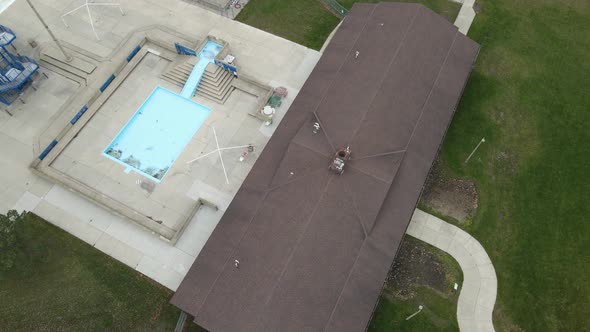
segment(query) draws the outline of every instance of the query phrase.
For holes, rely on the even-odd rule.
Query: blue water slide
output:
[[[200,59],[194,67],[181,92],[180,95],[185,98],[192,98],[201,80],[205,70],[207,66],[210,62],[204,59]]]
[[[224,45],[221,45],[212,41],[208,41],[203,47],[198,54],[199,61],[195,65],[180,94],[183,97],[189,99],[193,97],[205,71],[208,64],[213,63],[216,55],[220,52]]]

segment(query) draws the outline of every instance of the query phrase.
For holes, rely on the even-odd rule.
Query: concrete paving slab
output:
[[[437,233],[440,231],[441,227],[445,222],[438,218],[433,216],[428,216],[426,221],[425,226],[429,228]]]
[[[426,242],[450,254],[459,264],[463,272],[464,279],[461,289],[457,307],[457,315],[460,331],[494,331],[492,316],[497,294],[497,280],[494,268],[489,257],[479,242],[464,231],[453,225],[449,224],[434,216],[417,209],[414,214],[407,230],[408,234]]]
[[[136,268],[136,270],[153,279],[159,283],[165,286],[174,291],[177,289],[184,276],[173,270],[171,266],[167,264],[161,263],[155,260],[148,256],[143,256]]]
[[[476,321],[475,321],[471,319],[458,319],[459,326],[461,326],[461,330],[470,331],[479,331],[478,328]]]
[[[60,208],[56,207],[44,200],[42,200],[33,211],[36,214],[60,228],[73,235],[79,238],[90,245],[94,245],[102,234],[102,232],[68,213]]]
[[[217,205],[219,209],[225,211],[231,202],[233,196],[223,192],[216,188],[200,180],[195,180],[193,184],[187,193],[189,197],[195,200],[202,198],[212,202]]]
[[[183,236],[179,240],[176,245],[177,248],[192,256],[196,257],[199,253],[214,230],[223,215],[223,210],[215,210],[205,206],[202,206],[188,225],[184,232]]]
[[[413,215],[411,220],[411,224],[415,224],[423,226],[427,225],[426,224],[427,219],[429,215],[425,212],[421,210],[417,209],[416,209]]]
[[[52,183],[43,178],[39,177],[33,177],[30,182],[29,181],[26,185],[27,190],[32,194],[38,197],[44,197],[54,185],[54,183]]]
[[[452,238],[443,233],[438,235],[433,243],[434,243],[436,247],[446,252],[448,251],[450,246],[452,242]]]
[[[95,244],[95,247],[106,254],[116,259],[134,269],[136,268],[140,261],[143,256],[141,252],[133,248],[118,240],[106,233],[102,233],[102,234],[98,240]]]
[[[474,0],[464,0],[462,5],[454,23],[454,25],[459,28],[457,29],[466,36],[477,13],[473,10]]]
[[[20,212],[25,211],[33,211],[41,201],[41,198],[33,194],[28,191],[26,191],[17,202],[14,207],[14,209]]]

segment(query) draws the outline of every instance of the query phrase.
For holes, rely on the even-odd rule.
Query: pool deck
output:
[[[126,55],[131,35],[161,25],[197,43],[209,34],[227,40],[240,63],[243,72],[265,84],[289,88],[289,97],[278,111],[277,120],[281,118],[319,58],[320,53],[180,1],[129,1],[124,7],[128,14],[122,18],[117,10],[101,9],[96,11],[96,27],[102,40],[97,41],[83,15],[69,18],[70,29],[65,29],[58,15],[68,9],[68,1],[41,0],[35,4],[57,36],[67,44],[68,49],[83,50],[85,60],[96,64],[97,68],[88,80],[88,87],[80,87],[68,79],[42,68],[49,78],[37,82],[37,91],[28,91],[23,98],[26,102],[13,108],[14,117],[0,113],[0,168],[0,211],[11,209],[33,211],[49,221],[169,288],[175,290],[214,228],[254,160],[255,155],[241,164],[231,152],[223,157],[230,174],[230,185],[226,184],[218,159],[212,156],[191,165],[185,163],[199,154],[214,149],[210,127],[216,126],[221,146],[241,145],[245,142],[263,147],[279,122],[267,127],[247,114],[256,102],[254,97],[236,90],[223,106],[198,97],[194,99],[214,110],[161,184],[151,193],[142,186],[141,177],[134,173],[124,174],[123,167],[102,156],[101,152],[157,84],[174,91],[181,90],[159,79],[159,71],[164,70],[167,60],[152,54],[145,57],[79,133],[55,160],[54,165],[75,179],[127,200],[139,209],[152,209],[154,220],[161,216],[170,228],[178,227],[176,218],[198,197],[205,196],[219,206],[219,211],[204,206],[187,226],[182,236],[175,245],[162,241],[158,236],[123,217],[113,214],[69,189],[52,183],[39,176],[29,168],[30,164],[104,82],[121,64],[120,54]],[[25,2],[16,2],[0,15],[3,22],[17,33],[16,45],[22,55],[38,56],[38,49],[31,49],[26,40],[35,39],[41,46],[50,45],[49,37],[35,20]]]

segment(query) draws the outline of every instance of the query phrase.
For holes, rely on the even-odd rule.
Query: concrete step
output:
[[[223,71],[225,70],[221,67],[213,63],[209,63],[206,68],[206,73],[215,74],[221,71]]]
[[[188,56],[185,61],[185,63],[194,66],[199,60],[199,58],[195,56]]]
[[[72,73],[54,65],[43,60],[41,60],[40,63],[41,66],[49,70],[67,78],[81,85],[82,86],[86,86],[87,82],[85,78],[83,77],[78,76]]]
[[[231,79],[232,81],[233,77],[223,77],[223,78],[217,81],[210,81],[206,79],[201,79],[201,84],[211,89],[216,90],[223,90],[226,85],[231,84]]]
[[[214,65],[217,69],[214,71],[208,71],[206,70],[203,75],[214,80],[218,79],[221,76],[225,73],[227,73],[225,70],[220,67]]]
[[[85,74],[86,76],[92,74],[96,68],[96,65],[79,58],[80,57],[73,56],[70,62],[66,61],[64,55],[56,47],[50,46],[41,50],[41,59],[46,58],[50,58],[55,61],[46,61],[56,66],[69,71],[68,68],[76,69],[81,72]],[[63,64],[63,65],[56,64],[57,61]]]
[[[224,86],[223,89],[216,89],[214,90],[209,88],[205,85],[199,85],[198,89],[197,90],[198,94],[208,97],[213,100],[219,102],[224,102],[227,98],[228,96],[234,89],[233,85],[230,83]]]
[[[219,85],[220,86],[211,85],[206,82],[202,81],[199,85],[198,89],[201,89],[210,92],[210,93],[220,95],[224,93],[228,88],[228,87],[232,85],[230,81],[234,78],[229,78],[225,80],[224,79],[224,83]]]
[[[201,82],[208,85],[212,87],[219,87],[223,85],[228,81],[232,80],[233,78],[234,77],[230,74],[226,74],[228,75],[223,75],[219,78],[216,80],[212,80],[204,75]]]
[[[181,66],[174,68],[172,71],[179,73],[186,74],[187,76],[191,74],[193,68],[191,67],[190,69],[185,67],[179,67]]]
[[[217,81],[211,81],[208,77],[204,76],[203,77],[200,84],[206,86],[213,91],[223,89],[227,85],[228,85],[233,77],[231,75],[227,74]],[[162,74],[162,78],[167,79],[170,81],[174,81],[174,83],[180,85],[180,84],[184,85],[188,79],[189,75],[175,71],[165,72],[167,73]]]
[[[177,79],[169,77],[170,76],[164,76],[163,74],[162,79],[164,80],[182,88],[183,86],[184,88],[184,82],[182,81],[177,80]]]
[[[170,72],[165,73],[162,75],[166,75],[177,78],[179,80],[186,82],[188,79],[189,75],[183,74],[185,73],[180,73],[176,71],[172,71]]]
[[[193,70],[191,69],[197,64],[195,64],[191,62],[183,62],[176,66],[178,68],[184,68]]]
[[[208,82],[213,82],[211,83],[219,82],[225,78],[225,75],[223,74],[222,74],[215,76],[203,75],[203,77],[202,79],[207,81]]]
[[[224,104],[226,102],[234,88],[231,86],[224,95],[220,97],[211,95],[205,92],[200,92],[202,91],[197,90],[196,95],[211,100],[220,104]]]
[[[234,77],[222,68],[214,64],[209,64],[206,68],[195,94],[196,95],[206,98],[221,104],[225,103],[234,88],[232,84]],[[162,79],[182,88],[188,79],[195,65],[199,59],[195,57],[188,57],[185,59],[181,59],[177,64],[161,75]]]
[[[75,75],[85,79],[88,75],[87,73],[68,64],[61,61],[55,59],[44,54],[41,54],[40,59],[42,61],[44,61],[56,67],[60,68],[65,71],[69,72]]]
[[[176,81],[168,79],[169,78],[163,78],[163,80],[172,84],[178,87],[183,88],[181,87],[185,86]]]
[[[163,75],[168,74],[166,75],[171,75],[179,78],[180,79],[184,80],[188,79],[189,75],[185,73],[177,71],[178,70],[171,70],[173,71],[163,72],[165,73],[161,75]]]

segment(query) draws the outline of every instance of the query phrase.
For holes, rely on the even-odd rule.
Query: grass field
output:
[[[319,50],[331,32],[336,27],[340,20],[323,7],[319,0],[304,0],[290,1],[268,0],[251,0],[235,19],[239,21],[314,49]],[[420,2],[451,20],[455,18],[460,8],[460,4],[442,0],[401,0],[397,2]],[[340,3],[349,9],[355,1],[347,0]],[[378,2],[377,0],[365,2]]]
[[[469,33],[470,37],[482,45],[478,60],[444,144],[441,156],[443,165],[450,175],[474,179],[479,192],[479,209],[477,215],[467,228],[485,247],[495,266],[499,282],[499,291],[494,318],[497,330],[560,331],[579,331],[587,329],[590,324],[587,306],[590,301],[590,257],[588,236],[590,232],[588,194],[590,190],[590,129],[590,94],[588,90],[590,86],[590,2],[581,0],[537,1],[482,0],[475,3],[479,12]],[[292,1],[287,5],[277,0],[253,0],[238,18],[245,22],[318,50],[337,21],[314,1]],[[462,162],[483,136],[486,142],[467,166]]]
[[[412,299],[404,300],[398,299],[391,296],[392,289],[385,288],[373,317],[368,328],[369,332],[402,331],[459,331],[456,319],[456,299],[452,300],[427,287],[422,286],[416,287],[416,291],[419,295]],[[406,318],[418,310],[419,305],[423,305],[424,303],[428,303],[419,314],[406,321]]]
[[[314,49],[319,50],[331,32],[339,23],[339,19],[324,9],[318,0],[302,0],[290,1],[268,0],[251,0],[248,4],[239,14],[235,19],[244,23]]]
[[[0,272],[0,331],[169,331],[174,329],[180,311],[168,303],[172,292],[159,285],[76,238],[35,216],[29,213],[22,229],[21,236],[20,258],[16,266],[9,272]],[[188,330],[199,331],[198,327],[192,323]]]
[[[458,331],[457,314],[457,303],[459,293],[453,290],[454,283],[462,284],[463,277],[461,269],[457,262],[448,254],[410,236],[406,236],[394,263],[392,273],[396,276],[387,282],[368,330],[372,332],[391,331]],[[407,321],[406,318],[416,312],[421,304],[423,308],[421,312]]]
[[[486,248],[495,266],[499,281],[499,293],[495,314],[495,322],[500,331],[518,327],[530,331],[580,331],[588,328],[590,321],[586,304],[590,302],[590,255],[588,237],[590,233],[588,197],[590,182],[586,177],[590,172],[590,130],[590,93],[590,66],[587,60],[590,49],[590,2],[576,1],[482,1],[482,12],[477,16],[469,36],[483,45],[481,53],[443,147],[442,156],[447,168],[457,176],[471,178],[476,181],[480,198],[479,212],[469,230]],[[474,160],[466,167],[462,162],[480,138],[486,136],[486,141]]]
[[[348,9],[352,8],[353,4],[357,2],[367,3],[390,2],[415,3],[420,3],[431,9],[447,19],[452,22],[453,22],[457,15],[461,6],[459,3],[449,1],[441,0],[398,0],[395,1],[391,0],[387,1],[379,0],[364,0],[360,1],[356,0],[339,0],[338,2],[343,6]]]

